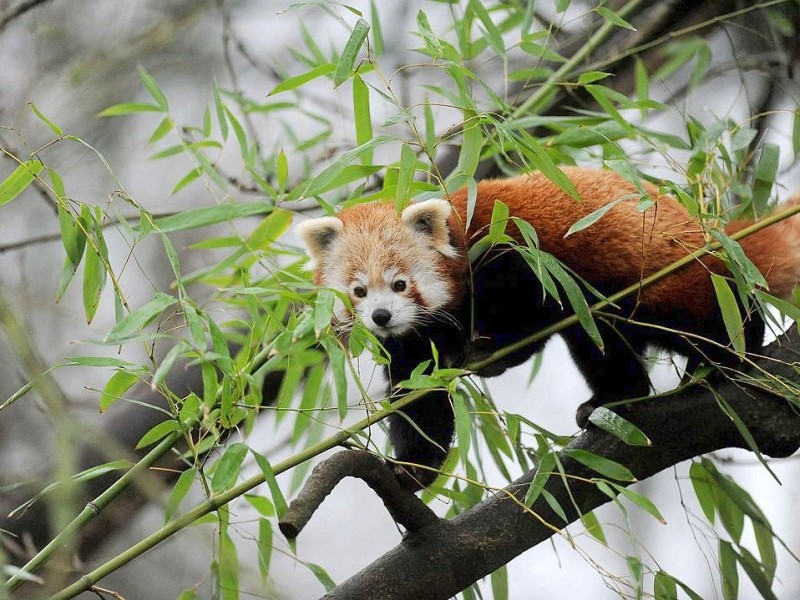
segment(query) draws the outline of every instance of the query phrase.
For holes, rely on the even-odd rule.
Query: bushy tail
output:
[[[772,295],[786,299],[790,298],[793,288],[800,283],[800,214],[796,214],[739,240],[739,242],[747,256],[766,277],[769,287],[769,291]],[[725,232],[730,235],[751,225],[753,221],[738,220],[730,223]],[[780,206],[776,212],[781,212],[789,208],[800,206],[800,194]]]

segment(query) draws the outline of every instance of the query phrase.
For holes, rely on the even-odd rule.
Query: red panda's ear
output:
[[[343,228],[343,224],[341,220],[335,217],[322,217],[306,221],[295,228],[296,233],[300,238],[304,246],[310,259],[309,266],[312,269],[318,268],[323,263],[331,245],[340,234]]]
[[[401,214],[401,220],[406,226],[416,233],[422,234],[430,238],[431,246],[444,255],[450,257],[457,256],[457,250],[451,245],[449,231],[447,224],[452,208],[448,201],[441,199],[433,199],[409,205]]]

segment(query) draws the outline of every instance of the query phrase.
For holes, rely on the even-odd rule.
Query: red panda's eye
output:
[[[393,284],[392,288],[394,292],[398,293],[402,292],[406,290],[407,286],[406,282],[403,280],[396,280]]]
[[[362,298],[366,297],[367,293],[367,289],[362,286],[356,286],[353,290],[353,292],[354,296],[358,298]]]

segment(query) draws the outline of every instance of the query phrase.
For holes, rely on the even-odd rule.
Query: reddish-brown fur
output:
[[[495,199],[507,204],[511,215],[534,225],[543,250],[555,255],[592,284],[611,282],[622,289],[703,247],[706,242],[701,226],[681,204],[668,195],[660,195],[656,186],[645,182],[644,189],[656,202],[655,206],[643,212],[635,210],[640,197],[634,185],[613,172],[573,167],[562,167],[583,200],[579,203],[541,173],[527,174],[508,179],[481,181],[478,186],[478,197],[467,236],[470,245],[487,233]],[[723,262],[713,256],[706,256],[642,291],[638,301],[657,315],[662,307],[672,313],[677,308],[701,322],[717,309],[715,295],[709,272],[726,273]],[[741,244],[746,254],[766,276],[773,294],[786,297],[800,278],[800,224],[794,219],[782,222],[742,240]],[[580,219],[616,200],[625,197],[596,223],[570,236],[565,236],[570,227]],[[453,225],[463,232],[467,216],[467,191],[463,189],[453,194],[450,199],[455,210]],[[524,240],[515,225],[509,223],[506,232],[522,244]],[[736,221],[728,229],[729,234],[738,231],[752,222]]]

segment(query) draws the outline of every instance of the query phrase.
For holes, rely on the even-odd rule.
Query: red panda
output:
[[[309,256],[315,282],[348,294],[355,316],[339,306],[339,319],[359,318],[384,344],[392,359],[386,373],[390,386],[408,378],[418,364],[432,357],[431,342],[446,366],[463,364],[468,358],[481,357],[524,338],[566,317],[563,305],[548,293],[521,253],[507,244],[494,246],[470,266],[467,251],[487,233],[496,199],[508,205],[509,217],[523,220],[535,228],[540,250],[551,254],[603,295],[613,294],[705,245],[702,225],[678,202],[649,183],[643,187],[655,204],[644,212],[635,208],[641,196],[633,184],[611,171],[563,167],[583,202],[577,202],[540,172],[479,183],[472,218],[467,225],[468,190],[454,192],[448,200],[434,199],[409,205],[398,217],[393,203],[367,203],[343,210],[337,216],[312,219],[296,228]],[[593,409],[600,404],[650,394],[650,381],[641,357],[649,345],[713,362],[732,363],[729,338],[717,301],[710,274],[730,274],[723,261],[714,255],[706,255],[620,303],[613,311],[620,318],[597,322],[603,341],[602,352],[578,324],[561,332],[574,359],[594,394],[577,412],[582,427]],[[397,461],[428,467],[407,469],[404,482],[412,487],[430,485],[445,458],[453,437],[454,415],[446,391],[435,392],[390,418],[390,438]],[[789,219],[745,238],[740,243],[749,260],[765,275],[771,294],[787,298],[800,278],[800,219]],[[546,340],[536,341],[477,372],[490,377],[522,363],[543,347]],[[764,322],[757,314],[745,314],[744,339],[749,350],[763,344]],[[566,235],[576,221],[621,198],[601,219],[583,231]],[[518,228],[509,222],[505,232],[522,246],[525,242]],[[750,222],[736,221],[727,226],[728,233],[740,230]],[[583,287],[588,302],[596,298]]]

